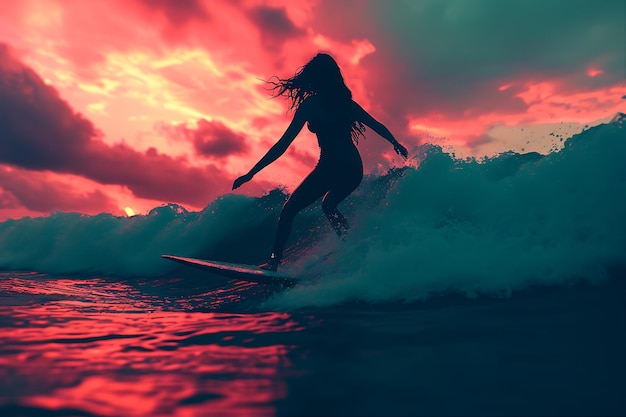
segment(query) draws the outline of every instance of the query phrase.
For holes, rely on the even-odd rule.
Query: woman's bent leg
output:
[[[361,176],[348,183],[344,183],[334,187],[329,191],[327,192],[322,201],[322,208],[331,225],[339,237],[345,236],[345,234],[349,228],[349,224],[347,220],[337,208],[338,204],[357,188],[360,183],[362,176]]]
[[[327,180],[325,182],[322,174],[314,170],[294,191],[283,206],[279,219],[276,231],[273,253],[277,263],[282,257],[284,248],[291,231],[294,218],[298,213],[321,197],[328,189]]]

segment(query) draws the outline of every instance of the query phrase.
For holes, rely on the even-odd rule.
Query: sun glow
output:
[[[124,208],[124,211],[128,217],[131,217],[136,215],[136,214],[132,208],[127,206],[127,207]]]
[[[449,131],[443,128],[432,126],[425,125],[418,122],[415,122],[410,124],[410,129],[414,131],[420,131],[429,133],[438,136],[444,136],[449,135]]]
[[[587,71],[587,76],[591,78],[595,78],[596,77],[604,74],[604,71],[600,70],[602,69],[593,68],[589,68]]]

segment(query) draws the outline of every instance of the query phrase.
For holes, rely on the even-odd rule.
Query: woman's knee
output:
[[[336,211],[337,207],[337,204],[330,199],[325,197],[322,201],[321,203],[321,207],[323,211],[327,216],[332,214]]]
[[[297,199],[289,198],[285,203],[282,208],[280,216],[282,218],[286,218],[293,219],[301,210],[306,207]]]
[[[342,187],[331,190],[327,193],[322,200],[322,209],[326,215],[336,212],[338,204],[343,201],[356,187]]]
[[[295,209],[294,204],[287,200],[283,206],[280,215],[280,219],[294,218],[298,211]]]

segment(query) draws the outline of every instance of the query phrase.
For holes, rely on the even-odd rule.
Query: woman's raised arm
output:
[[[233,190],[239,187],[250,180],[260,171],[280,157],[287,149],[299,133],[306,122],[306,107],[304,102],[302,105],[298,107],[290,124],[276,144],[272,146],[256,165],[246,174],[236,179],[233,184]]]
[[[400,154],[404,159],[408,159],[408,152],[406,148],[398,142],[388,128],[373,117],[357,103],[353,101],[355,116],[356,119],[372,129],[372,130],[392,144],[396,153]]]

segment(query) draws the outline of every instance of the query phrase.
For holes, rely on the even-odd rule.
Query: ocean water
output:
[[[246,263],[261,263],[270,249],[276,218],[287,195],[277,189],[260,198],[226,194],[197,213],[175,205],[159,206],[146,215],[128,218],[64,213],[0,222],[0,371],[0,416],[89,416],[498,415],[626,415],[626,132],[623,116],[569,138],[560,149],[547,155],[506,153],[486,160],[460,160],[432,145],[415,150],[415,165],[368,178],[341,207],[353,225],[345,242],[336,238],[316,205],[297,217],[284,271],[302,277],[302,283],[292,288],[231,281],[160,259],[162,253]]]

